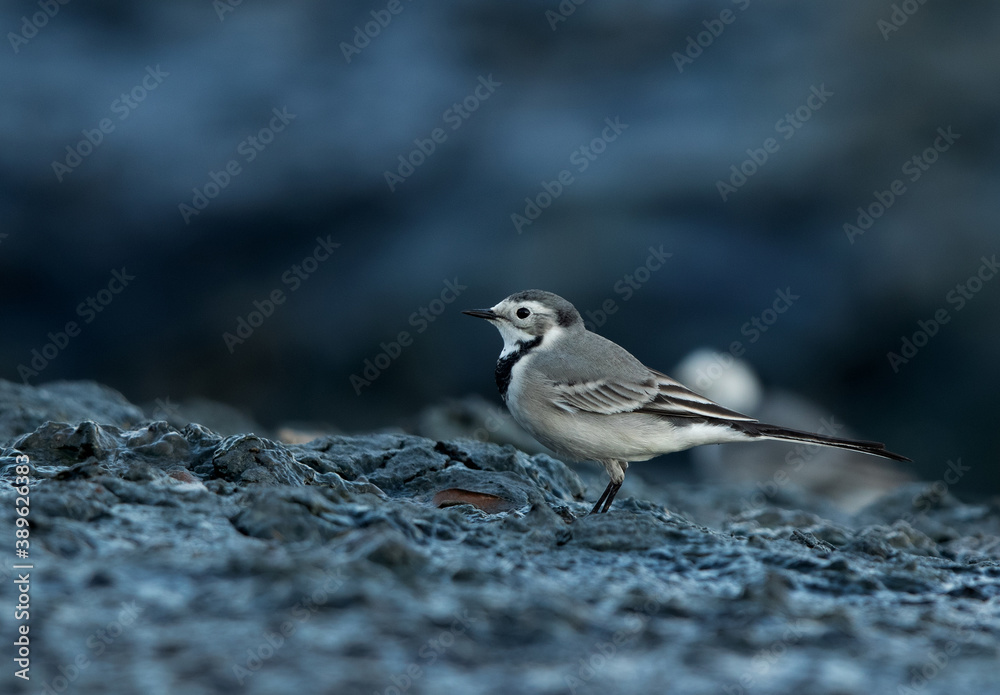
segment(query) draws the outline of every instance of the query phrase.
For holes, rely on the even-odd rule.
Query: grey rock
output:
[[[264,429],[247,414],[232,406],[207,399],[195,397],[184,399],[176,403],[168,399],[158,399],[152,403],[144,404],[144,410],[152,420],[163,420],[180,429],[188,424],[197,423],[225,436],[248,432],[264,433]]]
[[[54,381],[39,387],[24,385],[0,379],[0,444],[8,443],[15,436],[32,431],[48,420],[63,422],[79,422],[85,420],[95,420],[104,423],[126,427],[146,420],[142,410],[128,402],[120,393],[109,387],[90,381]]]
[[[967,505],[945,494],[923,505],[919,487],[886,497],[852,516],[785,489],[779,507],[773,498],[747,507],[745,488],[697,485],[637,486],[607,515],[585,516],[598,490],[556,459],[470,439],[442,441],[407,434],[337,435],[290,446],[249,433],[224,437],[195,424],[102,422],[94,413],[114,411],[117,393],[105,404],[92,404],[85,419],[61,423],[47,416],[0,452],[1,476],[13,483],[19,453],[30,459],[31,682],[20,681],[8,665],[0,675],[3,692],[116,693],[161,692],[512,693],[616,692],[751,693],[996,692],[995,667],[1000,645],[1000,552],[995,505]],[[468,491],[470,502],[437,509],[432,500],[443,490]],[[477,495],[506,499],[509,510],[491,514],[476,505]],[[18,600],[7,562],[0,595],[8,607]],[[13,515],[0,516],[0,538],[15,539]],[[0,488],[1,501],[11,510],[17,492],[10,485]]]
[[[488,401],[480,396],[474,395],[429,406],[423,409],[407,429],[421,436],[442,440],[469,438],[501,444],[510,444],[527,453],[553,453],[536,441],[519,426],[501,403]]]

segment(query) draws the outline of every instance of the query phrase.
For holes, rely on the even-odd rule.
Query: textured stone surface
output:
[[[584,517],[604,482],[596,476],[588,490],[575,472],[557,460],[471,440],[437,441],[409,435],[331,436],[300,445],[284,445],[250,433],[223,437],[195,424],[178,430],[164,422],[127,421],[129,406],[111,391],[104,402],[90,402],[92,419],[30,423],[30,430],[7,439],[0,465],[7,480],[18,452],[31,460],[31,593],[32,681],[14,679],[8,657],[0,681],[3,692],[143,693],[300,692],[373,693],[561,693],[565,692],[794,693],[995,692],[1000,626],[1000,524],[997,505],[967,505],[920,483],[902,489],[851,517],[790,494],[748,505],[752,489],[685,485],[646,486],[632,477],[610,514]],[[434,495],[455,489],[506,501],[513,511],[490,514],[468,503],[435,508]],[[56,420],[74,406],[28,388],[19,392],[32,407],[48,398]],[[12,580],[4,576],[0,598],[9,607],[16,598]],[[0,535],[13,548],[12,514],[4,514]],[[0,497],[11,510],[15,492],[5,484]],[[10,610],[4,612],[4,634],[12,635]]]
[[[42,387],[29,386],[0,379],[0,443],[4,443],[14,436],[31,431],[46,421],[75,422],[90,419],[109,424],[126,425],[141,422],[145,417],[141,409],[131,404],[118,392],[108,387],[89,381],[68,382],[64,381],[49,382]]]

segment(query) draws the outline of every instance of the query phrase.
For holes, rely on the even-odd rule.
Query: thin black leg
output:
[[[606,513],[609,509],[611,504],[623,483],[614,483],[612,480],[608,485],[589,514],[599,513]]]
[[[622,486],[622,483],[612,484],[609,488],[610,492],[601,511],[602,513],[606,513],[609,509],[612,503],[618,492]]]
[[[610,493],[614,484],[613,482],[609,482],[608,486],[607,486],[595,505],[589,514],[599,513],[598,512]]]

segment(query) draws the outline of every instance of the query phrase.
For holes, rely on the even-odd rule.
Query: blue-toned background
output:
[[[428,404],[477,391],[496,401],[491,372],[501,343],[494,330],[458,313],[532,286],[561,293],[646,363],[666,371],[699,345],[725,351],[737,340],[768,387],[800,392],[865,436],[915,458],[921,475],[936,480],[958,456],[973,469],[958,484],[968,493],[998,490],[997,367],[1000,284],[991,265],[999,252],[1000,7],[988,1],[960,3],[620,2],[349,2],[333,3],[70,1],[6,2],[0,12],[3,107],[0,111],[0,257],[3,305],[2,378],[38,384],[55,379],[99,379],[141,403],[201,396],[235,404],[269,427],[292,420],[327,422],[348,430],[391,426]],[[782,314],[766,314],[780,293],[796,297]]]

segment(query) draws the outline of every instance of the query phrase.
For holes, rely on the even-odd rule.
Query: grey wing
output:
[[[601,379],[575,382],[555,382],[551,384],[553,401],[556,406],[568,412],[589,412],[601,414],[612,414],[637,411],[654,401],[658,393],[654,378],[645,382]]]
[[[733,420],[748,422],[757,422],[756,419],[726,408],[694,392],[670,377],[654,370],[650,370],[655,377],[658,387],[658,395],[648,404],[638,409],[639,412],[653,413],[679,417],[688,417]]]
[[[649,376],[646,380],[632,379],[607,379],[603,378],[572,382],[551,382],[554,405],[568,412],[589,412],[601,414],[636,412],[667,416],[732,420],[756,422],[755,419],[725,408],[695,393],[670,377],[654,370],[649,370]]]

